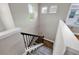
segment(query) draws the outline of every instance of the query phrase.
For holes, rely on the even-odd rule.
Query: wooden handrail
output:
[[[32,34],[21,32],[22,35],[27,35],[36,37],[40,37],[44,38],[44,36],[40,36],[38,35]]]

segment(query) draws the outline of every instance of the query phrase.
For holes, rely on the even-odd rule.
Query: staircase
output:
[[[40,46],[40,47],[36,49],[36,50],[29,54],[30,55],[52,55],[52,49],[49,48],[44,46]]]
[[[25,48],[25,53],[23,54],[28,55],[51,55],[52,53],[52,49],[48,48],[49,47],[45,47],[42,41],[42,40],[44,37],[45,36],[40,36],[32,34],[24,33],[22,31],[21,35],[22,34],[24,42]],[[41,42],[38,42],[39,39]]]

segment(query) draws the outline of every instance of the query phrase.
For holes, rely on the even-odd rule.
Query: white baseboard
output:
[[[46,40],[50,42],[54,43],[54,41],[46,38],[43,38]]]

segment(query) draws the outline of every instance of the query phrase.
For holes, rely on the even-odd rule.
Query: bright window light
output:
[[[41,13],[46,14],[47,13],[47,9],[49,8],[45,7],[42,7],[41,12]]]
[[[56,13],[57,10],[57,6],[55,5],[56,6],[51,6],[49,10],[49,13]]]
[[[32,4],[28,4],[28,9],[29,13],[33,14],[31,13],[33,13],[33,8]]]

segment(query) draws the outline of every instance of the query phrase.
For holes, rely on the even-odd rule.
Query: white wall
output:
[[[60,46],[62,48],[63,45],[66,46],[66,51],[67,53],[72,55],[72,54],[78,54],[79,55],[79,40],[75,37],[74,33],[68,27],[64,22],[60,21],[60,27],[61,29],[60,30],[61,30],[61,33],[59,33],[61,36],[59,38],[61,37],[63,37],[63,39],[59,39],[55,41],[59,41],[61,45],[62,44],[62,45]],[[62,44],[62,42],[64,40],[64,44]],[[58,44],[58,47],[59,47],[59,44],[57,43]],[[59,50],[60,48],[58,48]],[[59,40],[60,40],[60,41]],[[62,41],[61,40],[62,40]],[[56,48],[57,48],[57,47]]]
[[[23,38],[21,34],[20,33],[21,30],[18,28],[14,28],[16,29],[12,29],[2,32],[0,32],[0,55],[19,55],[20,53],[20,55],[24,53],[25,49],[24,44],[24,42],[22,38]]]
[[[56,3],[57,4],[51,3],[43,3],[39,4],[40,9],[39,7],[39,13],[40,25],[40,29],[39,27],[40,31],[39,30],[40,33],[38,34],[42,34],[47,38],[51,40],[54,40],[57,29],[58,23],[59,18],[60,19],[65,20],[67,15],[68,9],[69,11],[70,4],[66,4],[65,2],[64,4],[58,3],[60,4]],[[55,14],[41,14],[41,9],[43,6],[47,6],[50,7],[52,5],[57,5],[58,6],[57,13]]]
[[[28,14],[28,10],[27,3],[10,3],[9,6],[14,20],[16,27],[21,27],[23,32],[32,33],[37,33],[37,22],[38,22],[37,18],[30,20],[31,19],[27,19]],[[36,15],[37,13],[38,9],[37,11],[38,7],[37,9],[37,4],[33,4],[35,12]]]
[[[5,31],[6,30],[3,23],[2,22],[0,18],[0,32]]]
[[[62,21],[60,19],[57,30],[56,37],[53,48],[53,55],[63,55],[65,52],[66,48],[63,37],[62,30],[63,32],[61,25],[62,27]]]
[[[70,4],[61,4],[55,3],[57,4],[51,3],[52,4],[48,3],[44,3],[38,4],[33,5],[35,6],[35,9],[38,15],[38,18],[34,19],[31,21],[28,19],[27,20],[28,12],[27,4],[22,3],[16,4],[18,3],[11,4],[13,3],[9,4],[10,9],[15,23],[16,27],[21,27],[23,31],[27,32],[28,33],[36,33],[37,34],[38,32],[39,35],[43,35],[47,38],[51,40],[54,40],[57,29],[58,21],[60,19],[65,20],[67,15],[68,9],[69,11]],[[41,9],[43,6],[47,6],[50,7],[52,5],[57,5],[58,6],[57,13],[55,14],[45,14],[47,15],[41,14]]]
[[[15,27],[11,13],[9,8],[8,3],[0,3],[0,19],[4,25],[6,29],[10,29],[15,28]]]
[[[53,54],[60,55],[60,54],[64,54],[66,50],[67,55],[68,54],[72,54],[70,55],[75,54],[79,54],[79,40],[75,37],[74,33],[70,30],[64,22],[60,20],[59,23],[58,30],[57,31],[56,38],[54,44],[53,50]]]

